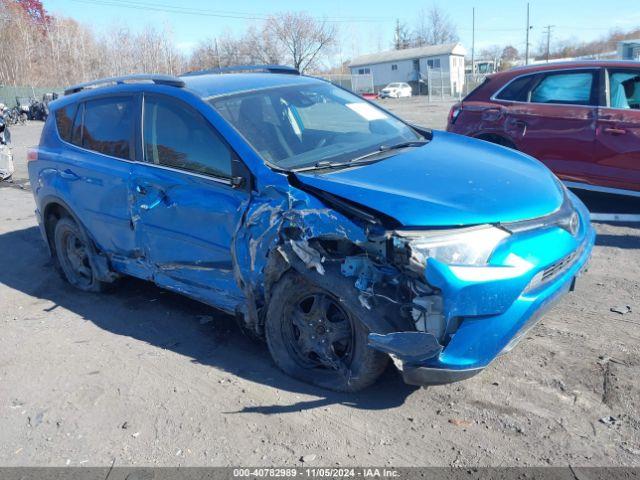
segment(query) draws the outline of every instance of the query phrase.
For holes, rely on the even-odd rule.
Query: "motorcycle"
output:
[[[38,120],[45,121],[48,115],[48,110],[47,105],[43,102],[33,99],[32,98],[29,108],[29,120]]]
[[[9,145],[11,141],[11,136],[4,114],[0,111],[0,181],[5,180],[10,180],[13,174],[15,169],[13,161],[13,157],[11,149]]]
[[[7,125],[15,125],[19,124],[24,125],[28,118],[27,114],[23,111],[21,111],[18,107],[14,107],[9,109],[5,112],[5,121]]]

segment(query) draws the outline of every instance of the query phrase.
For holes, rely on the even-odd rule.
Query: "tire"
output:
[[[335,391],[352,392],[361,390],[373,384],[385,369],[388,361],[388,356],[366,346],[368,331],[364,325],[336,294],[314,285],[294,271],[289,271],[274,285],[267,312],[265,330],[268,347],[277,366],[287,374],[302,381]]]
[[[54,229],[54,239],[55,251],[58,269],[63,279],[73,286],[80,290],[90,292],[101,292],[105,290],[108,284],[97,279],[95,274],[96,270],[92,260],[92,248],[84,231],[74,220],[68,217],[63,217],[56,222]]]

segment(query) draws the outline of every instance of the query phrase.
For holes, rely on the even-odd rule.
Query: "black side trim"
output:
[[[468,379],[476,375],[482,371],[484,367],[472,369],[459,370],[443,369],[424,367],[420,367],[404,366],[402,373],[404,382],[411,385],[421,386],[440,385],[451,383]]]

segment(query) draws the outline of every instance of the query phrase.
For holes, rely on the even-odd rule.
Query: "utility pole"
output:
[[[400,50],[401,49],[400,32],[400,23],[399,19],[396,19],[395,36],[395,45],[394,45],[396,50]]]
[[[526,26],[526,35],[525,56],[525,65],[528,65],[529,61],[529,32],[531,28],[530,23],[530,6],[528,2],[527,4]]]
[[[476,77],[475,76],[475,7],[473,7],[472,10],[472,41],[471,62],[471,70],[472,78]]]
[[[215,54],[217,62],[217,67],[220,68],[221,68],[220,54],[219,53],[217,38],[214,38],[214,42]]]
[[[545,27],[547,36],[546,49],[546,60],[547,64],[549,62],[550,50],[550,44],[551,32],[554,25],[548,25]]]

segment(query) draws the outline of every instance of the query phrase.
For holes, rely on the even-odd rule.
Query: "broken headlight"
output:
[[[410,250],[410,264],[421,269],[425,267],[427,258],[434,258],[446,264],[480,266],[487,264],[493,252],[502,241],[510,235],[507,231],[490,225],[449,230],[421,231],[395,231],[398,238],[405,241],[407,246]]]

